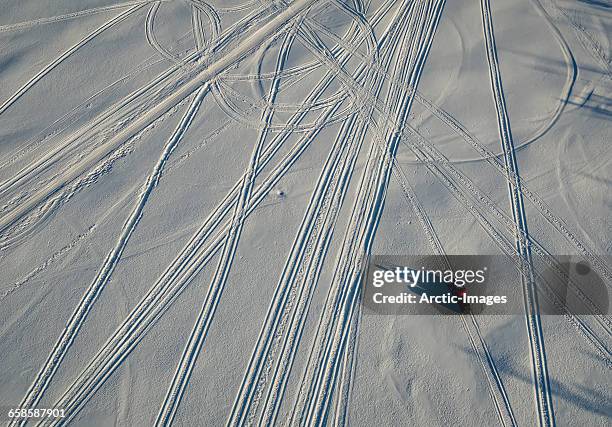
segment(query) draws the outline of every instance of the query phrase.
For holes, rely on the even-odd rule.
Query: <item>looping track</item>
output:
[[[524,290],[526,329],[534,392],[533,410],[541,426],[556,425],[544,334],[534,284],[539,275],[533,268],[534,258],[564,274],[552,251],[527,230],[527,203],[611,286],[612,268],[521,178],[505,96],[495,38],[493,13],[489,0],[481,0],[482,36],[502,155],[497,157],[458,120],[417,91],[447,6],[445,0],[306,0],[250,1],[234,7],[217,7],[202,0],[176,1],[134,1],[0,26],[0,34],[106,13],[116,14],[51,60],[0,104],[0,119],[28,97],[33,89],[102,36],[138,18],[144,21],[143,33],[152,55],[122,78],[104,88],[51,124],[41,135],[0,158],[0,167],[16,170],[0,183],[0,249],[8,255],[67,209],[80,191],[94,191],[119,159],[146,145],[147,133],[163,122],[176,122],[147,173],[134,186],[129,198],[130,209],[108,251],[96,263],[96,271],[62,330],[57,332],[18,407],[30,409],[46,401],[49,387],[56,382],[79,337],[91,321],[91,311],[116,285],[112,280],[155,197],[159,185],[222,133],[240,126],[256,136],[241,143],[251,153],[235,179],[158,276],[79,371],[72,372],[52,406],[65,409],[66,418],[43,419],[39,425],[66,425],[73,420],[165,315],[188,286],[194,286],[203,270],[213,273],[197,305],[194,325],[181,325],[186,341],[171,364],[172,375],[154,416],[156,425],[169,425],[178,420],[217,315],[231,281],[245,229],[305,154],[318,149],[325,152],[302,212],[296,218],[295,230],[254,340],[243,345],[248,353],[225,419],[227,426],[288,424],[293,425],[348,424],[362,327],[360,284],[380,224],[391,180],[396,180],[433,253],[446,257],[443,241],[397,155],[401,147],[409,149],[503,253],[516,264]],[[426,110],[492,167],[508,188],[509,206],[496,202],[458,168],[422,132],[411,125],[410,115],[414,104]],[[490,406],[502,426],[517,426],[517,416],[500,367],[475,315],[464,315],[456,323],[486,384]],[[545,291],[577,333],[611,368],[612,325],[605,312],[588,319],[572,314],[551,290]],[[0,293],[0,305],[10,300],[45,270],[96,234],[101,224],[94,224]],[[193,44],[186,50],[175,49],[158,33],[167,7],[187,8],[191,25],[178,41]],[[87,108],[128,79],[163,64],[165,70],[84,120]],[[569,97],[576,80],[576,60],[540,0],[534,3],[560,43],[569,68],[563,96]],[[219,111],[226,119],[197,146],[183,149],[190,132],[211,111]],[[557,123],[566,106],[560,102],[551,120],[527,142],[540,138]],[[334,15],[344,25],[328,25],[324,17]],[[578,295],[588,307],[596,305],[585,294]],[[28,424],[25,419],[11,421],[12,426]]]

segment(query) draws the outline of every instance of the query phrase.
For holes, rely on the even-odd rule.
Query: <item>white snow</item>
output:
[[[609,315],[539,316],[529,278],[540,267],[556,265],[556,255],[573,255],[588,262],[610,291],[612,284],[611,70],[612,5],[604,0],[246,0],[78,1],[4,0],[0,6],[0,408],[63,408],[67,417],[28,420],[45,425],[420,425],[609,425],[611,417],[612,324]],[[367,255],[507,254],[530,263],[532,269],[509,284],[526,292],[525,313],[512,315],[411,316],[366,314],[358,300]],[[0,418],[20,426],[23,420]]]

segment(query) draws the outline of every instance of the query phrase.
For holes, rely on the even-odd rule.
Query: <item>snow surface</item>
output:
[[[609,315],[537,316],[537,302],[527,296],[523,314],[500,316],[378,316],[364,314],[359,301],[362,268],[369,254],[513,254],[536,265],[555,262],[554,254],[575,255],[589,262],[608,287],[612,286],[612,160],[610,122],[612,115],[612,6],[607,0],[178,0],[113,2],[106,0],[4,0],[0,5],[0,400],[1,408],[64,408],[67,418],[30,420],[45,425],[353,425],[357,426],[520,425],[611,425],[612,322]],[[530,290],[528,280],[518,275],[512,285]]]

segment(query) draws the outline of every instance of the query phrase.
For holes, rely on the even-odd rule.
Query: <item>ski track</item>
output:
[[[344,193],[336,191],[339,180],[337,176],[339,162],[345,162],[347,150],[346,142],[347,132],[351,131],[355,120],[349,119],[351,124],[344,124],[328,157],[308,207],[306,215],[302,221],[300,230],[291,252],[267,315],[248,369],[228,424],[239,424],[246,416],[248,424],[252,423],[255,411],[247,412],[250,406],[257,407],[265,382],[257,381],[262,370],[267,375],[272,368],[272,358],[264,363],[263,358],[268,352],[272,341],[278,347],[284,327],[288,315],[295,299],[299,300],[299,308],[293,313],[293,319],[301,319],[309,303],[312,287],[310,283],[298,285],[296,281],[318,276],[318,269],[312,270],[312,253],[319,257],[324,253],[328,238],[321,238],[320,228],[326,226],[322,223],[329,217],[330,197],[344,197]],[[299,335],[304,321],[291,321],[292,329],[289,336]],[[275,417],[277,408],[274,406],[265,411],[269,417]],[[287,355],[285,364],[289,364],[295,349],[282,353]],[[279,399],[267,397],[266,401],[271,405],[278,403]],[[287,338],[284,345],[295,345],[296,339]],[[348,164],[351,170],[354,164],[355,152],[353,147],[352,161]],[[273,386],[273,390],[279,390],[284,382]],[[357,131],[357,139],[363,139],[363,133]],[[299,296],[295,294],[299,288]],[[340,172],[347,173],[348,169]],[[334,210],[337,214],[337,205]]]
[[[314,380],[311,381],[308,392],[304,392],[304,387],[307,383],[307,378],[313,375],[313,366],[311,363],[314,347],[313,348],[307,364],[307,368],[304,374],[300,391],[298,393],[297,399],[291,417],[291,422],[300,422],[297,420],[302,420],[307,414],[303,413],[307,410],[306,405],[306,399],[311,400],[312,388],[316,385]],[[331,329],[326,325],[329,325],[329,311],[324,310],[321,314],[315,337],[315,344],[322,330],[326,331]],[[325,305],[325,307],[328,307],[332,297],[333,288],[330,287]],[[371,161],[373,150],[372,147],[368,156],[367,165]],[[297,414],[298,418],[296,420],[296,408],[300,408],[301,406],[300,414]],[[351,234],[348,232],[345,236],[345,244],[348,242],[347,237]],[[360,186],[363,186],[365,176],[364,174]],[[363,193],[361,188],[357,191],[358,195]],[[305,393],[310,394],[307,398]],[[340,257],[344,255],[342,251]],[[317,366],[321,366],[320,362]],[[366,172],[368,169],[366,166]]]
[[[483,159],[493,166],[508,180],[514,180],[521,183],[523,195],[529,200],[542,216],[570,243],[581,252],[590,265],[604,277],[608,278],[608,268],[600,257],[596,256],[593,251],[572,232],[568,230],[568,227],[561,218],[554,214],[544,201],[535,193],[528,188],[513,171],[507,171],[501,160],[490,151],[449,114],[434,105],[417,93],[415,98],[437,117],[459,135],[465,142],[469,144],[481,155]],[[600,321],[607,324],[606,330],[609,334],[612,330],[610,320],[605,317],[567,274],[562,272],[560,265],[552,255],[531,236],[523,234],[519,237],[532,245],[536,245],[546,259],[547,264],[553,268],[564,280],[568,280],[570,287]],[[446,165],[451,162],[443,156]],[[436,150],[438,157],[443,155]]]
[[[66,130],[72,123],[78,119],[79,110],[89,108],[88,106],[94,102],[97,97],[133,77],[162,62],[164,59],[157,59],[157,55],[150,56],[135,67],[129,73],[124,75],[95,93],[58,119],[51,124],[37,135],[33,137],[15,153],[9,156],[6,160],[2,159],[2,163],[0,163],[0,169],[4,168],[14,163],[38,147],[43,143]],[[183,40],[185,36],[184,34],[179,40]],[[63,127],[56,127],[63,123]]]
[[[115,147],[144,129],[150,122],[154,121],[205,83],[210,83],[217,75],[245,57],[271,33],[278,31],[292,14],[308,7],[313,0],[298,0],[260,27],[246,34],[241,33],[242,27],[238,25],[226,34],[219,37],[227,47],[223,54],[215,54],[213,60],[201,65],[191,72],[180,74],[172,84],[167,84],[157,91],[157,99],[152,100],[147,108],[140,108],[145,112],[136,110],[126,116],[124,112],[118,124],[118,129],[113,129],[114,135],[103,143],[98,145],[87,155],[63,174],[53,179],[34,194],[0,219],[0,231],[3,231],[39,205],[68,183],[80,175],[99,159],[104,157]],[[60,147],[47,154],[40,160],[26,169],[16,177],[0,185],[0,194],[34,171],[57,157],[64,147]],[[120,102],[118,106],[124,106],[134,99],[145,93],[150,97],[151,88],[173,75],[178,65],[161,75],[152,82]],[[117,106],[112,107],[89,127],[94,129],[110,115],[116,115]],[[231,37],[240,36],[241,43],[234,45],[229,44]],[[66,144],[78,138],[85,131],[81,130],[72,138]],[[197,58],[200,52],[195,52],[190,58]],[[217,41],[215,47],[222,43]]]
[[[247,168],[244,173],[239,196],[230,221],[230,227],[223,244],[222,253],[214,277],[207,293],[205,301],[189,338],[180,362],[157,418],[156,425],[160,426],[171,424],[186,388],[192,371],[202,347],[227,280],[240,236],[255,179],[256,173],[264,143],[269,130],[265,126],[258,137]],[[300,24],[298,20],[287,35],[280,49],[276,67],[277,74],[282,70],[295,35],[293,28]],[[277,93],[280,79],[275,79],[271,85],[268,100],[269,104],[273,105]],[[270,123],[273,112],[272,108],[263,109],[262,122]]]
[[[608,77],[612,75],[611,64],[611,60],[597,41],[591,36],[587,30],[574,19],[568,11],[554,2],[549,0],[545,0],[548,5],[553,9],[556,16],[561,17],[571,26],[578,40],[584,48],[586,52],[590,54],[598,63],[604,71],[604,75]]]
[[[347,347],[345,351],[344,360],[341,368],[342,371],[338,387],[338,395],[336,403],[336,409],[334,421],[334,425],[339,426],[344,426],[349,424],[349,406],[352,394],[352,387],[356,370],[357,361],[358,339],[361,322],[361,318],[363,307],[359,305],[351,320],[350,330],[349,328]]]
[[[217,209],[210,218],[173,262],[156,284],[134,309],[130,315],[98,353],[86,369],[69,389],[59,404],[71,409],[64,401],[68,399],[68,392],[74,393],[81,388],[85,389],[76,396],[71,398],[77,400],[74,404],[79,406],[85,403],[141,339],[148,329],[168,308],[182,290],[219,250],[224,236],[228,229],[228,224],[224,224],[220,232],[213,235],[215,228],[223,218]],[[302,139],[290,156],[286,156],[280,167],[276,168],[270,178],[254,192],[253,202],[249,207],[248,213],[252,212],[274,185],[299,156],[317,134],[318,129],[306,138]],[[321,128],[325,125],[326,115],[322,115]],[[203,245],[210,240],[209,245]]]
[[[148,125],[140,132],[135,135],[116,148],[106,157],[95,163],[91,169],[85,171],[83,175],[78,178],[60,191],[47,201],[39,208],[28,214],[16,224],[0,234],[0,250],[3,250],[20,242],[25,237],[40,228],[45,220],[52,215],[57,213],[60,207],[73,197],[77,193],[85,188],[90,186],[99,180],[99,178],[110,171],[117,160],[124,157],[132,152],[135,147],[137,142],[142,139],[147,132],[154,128],[160,123],[173,115],[182,105],[185,101],[182,101],[173,108]],[[19,196],[16,201],[21,200]],[[66,168],[70,169],[70,164]]]
[[[105,12],[126,7],[143,5],[150,2],[150,0],[141,0],[139,1],[131,1],[105,6],[88,9],[56,16],[35,19],[18,23],[0,26],[0,32],[19,31],[36,26],[63,21]],[[162,1],[170,1],[168,0],[159,0]]]
[[[145,27],[146,29],[145,33],[148,44],[155,50],[163,57],[173,63],[183,65],[184,63],[179,56],[173,54],[162,46],[159,43],[154,32],[154,23],[155,17],[158,11],[162,1],[155,1],[151,6],[147,14]]]
[[[369,250],[385,196],[386,183],[389,177],[389,160],[394,155],[398,140],[396,131],[392,131],[385,140],[385,148],[384,153],[379,154],[375,147],[371,147],[364,173],[360,181],[360,187],[349,225],[347,229],[335,273],[318,329],[326,332],[320,336],[318,332],[312,347],[307,369],[291,416],[290,423],[298,422],[305,425],[319,425],[325,422],[328,413],[331,391],[336,379],[338,365],[337,361],[346,343],[347,328],[359,296],[359,277],[362,271],[365,255]],[[419,31],[417,26],[415,38],[424,37],[426,42],[419,44],[408,63],[410,86],[415,87],[432,40],[444,2],[427,3],[426,10],[419,18],[429,17],[422,22]],[[413,98],[405,92],[399,105],[398,118],[396,122],[403,123]],[[322,357],[311,358],[313,352],[321,354]]]
[[[85,138],[92,138],[92,133],[95,128],[93,135],[99,137],[107,137],[125,127],[125,124],[158,103],[160,98],[166,93],[160,93],[160,88],[172,89],[180,83],[180,79],[186,77],[176,74],[180,70],[180,65],[175,65],[162,73],[144,86],[136,90],[120,100],[107,109],[89,124],[83,126],[62,141],[58,147],[48,152],[37,161],[22,170],[10,179],[0,184],[0,194],[7,192],[26,179],[30,178],[35,173],[39,173],[57,161],[60,155],[64,155],[77,142],[82,146]],[[244,20],[241,20],[226,31],[223,35],[226,40],[238,36],[243,28]],[[194,67],[193,62],[203,54],[209,54],[208,50],[204,52],[199,49],[189,55],[184,61],[191,64],[189,70],[193,71]],[[252,14],[244,18],[246,20],[258,18],[265,10],[257,14]],[[150,100],[140,100],[151,92],[154,96]],[[215,20],[215,27],[218,31],[218,18],[211,16],[211,22]],[[118,117],[115,123],[111,122],[113,117]],[[130,105],[139,102],[135,107]],[[109,130],[99,131],[100,128]]]
[[[198,91],[174,132],[167,142],[159,159],[143,186],[134,208],[124,225],[118,240],[113,248],[107,256],[99,272],[88,288],[81,301],[68,321],[66,327],[53,349],[44,366],[37,376],[20,405],[24,407],[33,407],[37,404],[79,331],[92,307],[107,284],[126,246],[128,241],[142,217],[147,200],[160,178],[164,167],[168,159],[188,128],[197,112],[208,89],[207,85]]]
[[[219,241],[217,237],[214,243],[210,246],[208,247],[209,251],[205,253],[207,256],[211,256],[211,251],[219,247],[217,245]],[[274,178],[277,180],[280,175],[276,174],[278,175]],[[269,184],[267,189],[269,192],[270,186],[270,185]],[[302,144],[302,146],[301,150],[303,150],[304,144]],[[215,221],[217,221],[221,218],[216,218]],[[294,155],[293,160],[294,162],[295,157]],[[322,122],[325,123],[324,119]],[[290,160],[292,160],[291,158],[290,156]],[[328,81],[327,86],[329,83]],[[298,155],[300,151],[299,150]],[[324,86],[323,89],[325,88]],[[311,137],[312,139],[312,134]]]
[[[470,343],[476,354],[488,383],[491,396],[502,425],[507,426],[513,426],[517,425],[503,382],[479,327],[476,317],[471,313],[466,316],[461,316],[461,321]],[[452,266],[436,233],[432,224],[400,166],[394,161],[393,171],[412,209],[420,223],[435,254],[444,258],[446,267],[452,270]]]
[[[222,131],[227,129],[231,123],[231,120],[226,120],[224,124],[214,131],[211,134],[204,138],[204,142],[196,147],[195,147],[185,154],[175,163],[169,165],[168,170],[169,171],[173,169],[181,162],[185,160],[192,154],[197,150],[202,148],[208,141],[218,135]],[[19,202],[25,195],[20,195],[22,196],[17,196],[10,200],[8,204],[2,207],[1,211],[5,211],[7,209],[11,206]],[[99,93],[116,84],[120,82],[130,75],[123,77],[100,91]],[[296,80],[282,89],[287,90],[293,84],[297,83],[300,80]],[[85,105],[94,98],[97,94],[88,99],[80,105]],[[60,123],[58,122],[65,119],[69,116],[67,115],[61,119],[59,119],[54,123]],[[63,129],[58,130],[54,130],[52,134],[56,134]],[[155,122],[146,129],[154,127]],[[13,241],[15,240],[14,233],[11,239]],[[40,223],[42,217],[36,222]],[[11,160],[12,161],[16,160],[13,157]],[[32,233],[32,229],[27,232]],[[24,237],[22,235],[17,237]],[[24,151],[20,154],[23,155]],[[47,137],[42,140],[44,141]],[[179,103],[177,106],[181,104]],[[309,127],[312,128],[312,126]]]
[[[481,158],[497,169],[507,180],[520,182],[523,194],[546,220],[571,244],[575,247],[597,272],[605,279],[608,285],[612,285],[612,274],[608,265],[584,242],[572,231],[562,218],[555,214],[542,198],[532,191],[527,186],[514,171],[506,169],[503,162],[480,141],[465,129],[463,125],[456,120],[447,112],[433,104],[418,93],[414,96],[420,103],[462,138],[467,143],[471,145],[481,156]]]
[[[106,30],[130,17],[135,12],[144,7],[144,3],[139,3],[114,17],[105,23],[76,43],[47,65],[20,87],[16,92],[0,105],[0,115],[4,112],[20,98],[32,87],[61,63],[97,36]]]
[[[158,281],[119,329],[98,354],[97,359],[101,359],[109,350],[120,354],[115,357],[107,357],[105,362],[92,361],[88,370],[94,370],[96,365],[103,371],[96,377],[85,372],[80,375],[78,382],[86,381],[92,389],[84,393],[83,400],[88,399],[91,395],[129,352],[142,336],[141,335],[156,318],[164,312],[168,305],[176,298],[177,294],[206,263],[219,248],[222,235],[227,232],[227,223],[220,233],[214,236],[211,243],[204,248],[200,247],[205,243],[221,220],[231,204],[222,205],[212,213],[208,220],[164,274]],[[334,107],[320,117],[320,126],[297,143],[292,151],[280,162],[280,166],[271,173],[270,180],[262,183],[255,192],[253,204],[249,208],[249,214],[253,210],[282,175],[293,163],[320,129],[326,123],[326,119],[334,112]],[[180,279],[165,285],[171,289],[160,289],[160,285],[169,278],[173,280],[182,273]],[[279,145],[272,143],[267,148],[263,158],[273,150],[278,150]],[[231,200],[235,195],[234,191],[223,200]],[[321,93],[331,81],[331,79],[317,92]],[[118,342],[123,340],[127,341],[120,348]],[[286,133],[282,138],[277,138],[280,142],[290,134]],[[127,335],[125,329],[132,329]],[[76,403],[83,404],[84,400]],[[299,114],[302,118],[305,113]],[[261,168],[266,165],[262,163]]]
[[[70,128],[66,122],[91,100],[138,72],[160,62],[170,61],[170,67],[58,141],[56,145],[0,184],[0,196],[12,197],[1,209],[0,230],[3,248],[20,240],[82,188],[97,180],[114,160],[130,152],[129,143],[189,100],[185,111],[140,190],[119,235],[20,404],[20,408],[35,408],[109,281],[145,211],[149,199],[161,177],[236,122],[260,130],[245,170],[159,277],[52,406],[66,409],[66,419],[42,419],[38,425],[66,425],[72,420],[199,273],[219,253],[214,274],[158,412],[155,425],[169,426],[175,418],[228,280],[245,220],[253,213],[324,128],[336,123],[340,125],[312,191],[227,419],[227,426],[278,425],[282,405],[288,404],[287,425],[347,425],[361,320],[361,279],[383,210],[389,179],[396,178],[434,253],[449,261],[439,236],[395,156],[399,143],[405,144],[427,169],[473,217],[517,269],[522,285],[539,425],[554,426],[555,422],[535,281],[543,280],[542,294],[564,313],[564,317],[612,369],[612,357],[607,340],[612,336],[612,321],[579,289],[552,254],[528,232],[523,198],[528,199],[547,222],[582,254],[611,287],[612,269],[536,194],[521,182],[499,70],[490,0],[481,0],[482,23],[490,78],[504,160],[490,151],[451,115],[418,93],[417,87],[445,5],[445,0],[401,0],[379,40],[374,29],[399,2],[387,0],[369,14],[370,0],[341,1],[337,0],[251,1],[237,7],[213,7],[201,0],[188,0],[195,48],[183,57],[161,45],[155,34],[155,19],[164,0],[127,2],[1,26],[0,32],[19,31],[33,27],[126,8],[55,58],[0,105],[1,115],[43,78],[93,39],[149,4],[143,32],[155,54],[127,75],[105,87],[44,130],[59,126],[37,143],[33,138],[25,148],[34,151],[43,141]],[[510,218],[407,120],[413,101],[417,101],[468,144],[506,179],[512,211]],[[473,313],[459,317],[482,373],[501,425],[517,425],[499,370]],[[551,129],[565,109],[579,71],[572,51],[540,0],[530,0],[537,12],[545,19],[564,55],[568,70],[561,100],[549,120],[519,146],[535,141]],[[209,93],[228,119],[178,159],[169,160]],[[572,314],[533,267],[532,253],[564,279],[594,314],[588,319]],[[280,46],[274,72],[247,74],[231,74],[231,68],[266,44]],[[333,276],[310,343],[301,340],[324,262],[334,262]],[[347,227],[341,235],[341,245],[335,261],[328,252],[363,147],[368,148]],[[95,223],[0,295],[0,302],[89,237],[100,224]],[[277,95],[321,67],[325,72],[303,101],[292,104],[277,102]],[[566,18],[587,51],[609,72],[609,61],[589,34],[565,10],[551,3],[556,15]],[[351,27],[341,37],[313,19],[312,11],[333,7],[351,20]],[[260,98],[244,96],[229,83],[270,80],[269,92]],[[295,39],[315,58],[298,66],[286,65]],[[219,13],[230,13],[254,9],[222,32]],[[310,344],[302,376],[291,372],[298,350]],[[284,398],[291,374],[299,377],[293,403]],[[285,154],[277,155],[294,133],[301,134]],[[1,167],[17,162],[26,153],[22,151],[3,161]],[[273,117],[280,111],[290,116],[275,124]],[[354,70],[346,68],[352,58],[361,62]],[[9,422],[9,426],[26,425],[27,419]],[[327,91],[334,82],[340,86],[331,96]],[[202,18],[209,22],[208,38]],[[335,44],[329,48],[323,38]]]
[[[167,145],[153,173],[149,178],[141,195],[140,200],[127,223],[117,245],[108,257],[98,277],[94,282],[85,296],[81,304],[76,310],[73,316],[75,322],[71,322],[60,339],[48,361],[30,390],[24,399],[24,406],[37,402],[73,340],[91,306],[108,280],[129,238],[140,219],[145,204],[149,194],[157,183],[167,159],[189,125],[207,90],[206,84],[199,92],[195,100]]]
[[[519,236],[528,235],[527,221],[524,207],[521,183],[517,180],[508,180],[508,187],[514,221],[516,226],[515,237],[518,252],[524,261],[524,267],[528,273],[527,277],[521,275],[521,281],[523,289],[525,312],[530,347],[538,420],[541,426],[554,426],[555,422],[545,349],[534,276],[530,245]],[[499,69],[497,51],[494,34],[492,13],[489,0],[481,0],[481,9],[483,28],[491,83],[498,120],[499,132],[503,151],[506,170],[511,171],[518,177],[518,165],[515,154],[511,130],[502,85],[501,73]]]
[[[267,406],[271,404],[273,410],[263,410],[266,415],[263,419],[262,423],[267,424],[275,421],[275,418],[269,418],[271,413],[273,417],[275,417],[278,410],[278,405],[281,400],[278,396],[278,392],[275,392],[278,388],[282,388],[285,385],[282,381],[280,386],[274,384],[279,380],[274,380],[271,386],[266,399],[266,404]],[[287,362],[284,363],[280,362],[277,366],[276,371],[278,372],[280,367],[282,367],[281,374],[281,381],[285,380],[284,379],[285,373],[287,369]],[[295,354],[295,348],[296,344],[292,344],[294,348],[288,353],[282,353],[287,354],[284,358],[292,361]],[[285,339],[285,343],[294,343],[295,341],[290,335]],[[308,269],[308,264],[305,266],[303,266],[303,261],[300,265],[300,270]],[[302,289],[303,285],[301,283],[298,289]],[[358,134],[360,134],[364,131],[359,131]],[[319,251],[315,251],[316,254],[320,253]],[[275,373],[275,377],[279,374]],[[270,394],[272,391],[274,394]],[[259,386],[262,388],[262,385]]]
[[[239,393],[240,398],[236,401],[228,424],[233,425],[242,423],[246,416],[248,425],[252,423],[269,374],[272,369],[274,356],[282,340],[282,350],[265,402],[264,417],[261,422],[265,424],[273,423],[277,415],[287,375],[295,355],[296,348],[304,323],[303,317],[309,305],[311,294],[319,272],[321,260],[333,229],[329,225],[329,217],[334,219],[338,209],[338,196],[343,199],[345,190],[338,191],[338,179],[331,174],[345,174],[339,181],[347,183],[347,173],[352,173],[355,156],[365,135],[363,121],[360,126],[362,130],[353,130],[354,120],[350,119],[342,128],[329,155],[310,202],[299,233],[277,288],[253,354]],[[338,169],[339,162],[345,162],[346,155],[341,154],[348,143],[352,148],[351,160],[348,164],[349,170]],[[297,306],[291,315],[290,329],[283,341],[282,339],[287,319],[296,303]],[[329,215],[329,197],[335,197],[333,216]],[[352,140],[358,139],[358,146],[353,142],[345,141],[348,135],[352,135]],[[242,415],[246,410],[250,410],[250,415]],[[321,227],[327,227],[327,231],[320,231]]]
[[[337,365],[335,359],[341,352],[340,347],[345,337],[341,322],[351,318],[354,307],[354,301],[346,299],[351,302],[343,307],[340,299],[340,307],[345,308],[339,312],[344,314],[338,319],[335,334],[327,336],[326,353],[322,361],[323,369],[319,369],[319,374],[314,377],[310,389],[309,404],[304,412],[306,416],[302,423],[307,424],[313,423],[321,424],[327,417],[328,406],[330,399],[330,395],[337,371]],[[381,166],[386,166],[384,161],[387,154],[387,147],[382,154],[372,147],[367,163],[374,166],[367,167],[362,179],[362,185],[366,185],[365,192],[359,191],[358,194],[365,194],[364,200],[355,204],[357,211],[353,211],[352,224],[347,231],[355,227],[357,231],[344,247],[348,249],[348,254],[357,265],[354,273],[350,271],[351,266],[348,262],[341,270],[340,280],[346,280],[346,285],[353,287],[357,285],[356,281],[351,274],[360,274],[361,269],[359,264],[363,259],[363,253],[357,249],[364,232],[367,228],[359,228],[359,222],[367,221],[369,210],[366,206],[370,203],[375,206],[374,200],[376,177],[381,171]],[[418,39],[419,28],[422,17],[424,4],[420,3],[419,13],[411,13],[409,26],[417,26],[412,31],[408,30],[408,39],[401,43],[402,48],[395,66],[393,77],[398,71],[398,64],[404,62],[402,58],[408,57],[406,70],[415,66],[411,53],[415,48],[414,40]],[[398,94],[394,85],[390,95],[392,101]],[[392,145],[394,142],[394,137],[392,133],[389,137]],[[355,289],[352,294],[357,296],[359,290]],[[391,102],[397,106],[399,102]],[[335,317],[335,310],[331,317]],[[384,140],[386,145],[389,140]],[[343,279],[344,274],[347,278]]]
[[[499,210],[493,201],[485,194],[478,190],[470,180],[453,166],[451,162],[420,134],[410,126],[406,126],[406,131],[410,133],[411,142],[408,146],[428,169],[475,218],[498,246],[513,262],[519,274],[526,275],[521,267],[522,262],[515,249],[515,245],[511,244],[507,238],[501,235],[496,227],[486,218],[487,214],[493,214],[498,222],[512,235],[516,229],[513,220]],[[546,295],[559,309],[563,310],[568,321],[577,328],[602,356],[608,366],[612,366],[611,355],[607,345],[579,318],[568,311],[566,307],[550,289],[542,276],[537,272],[539,281],[544,285],[540,290],[545,291]],[[555,270],[559,277],[572,283],[556,259],[530,235],[522,238],[531,243],[533,251],[551,268]],[[605,333],[609,334],[610,321],[604,315],[596,315]]]

